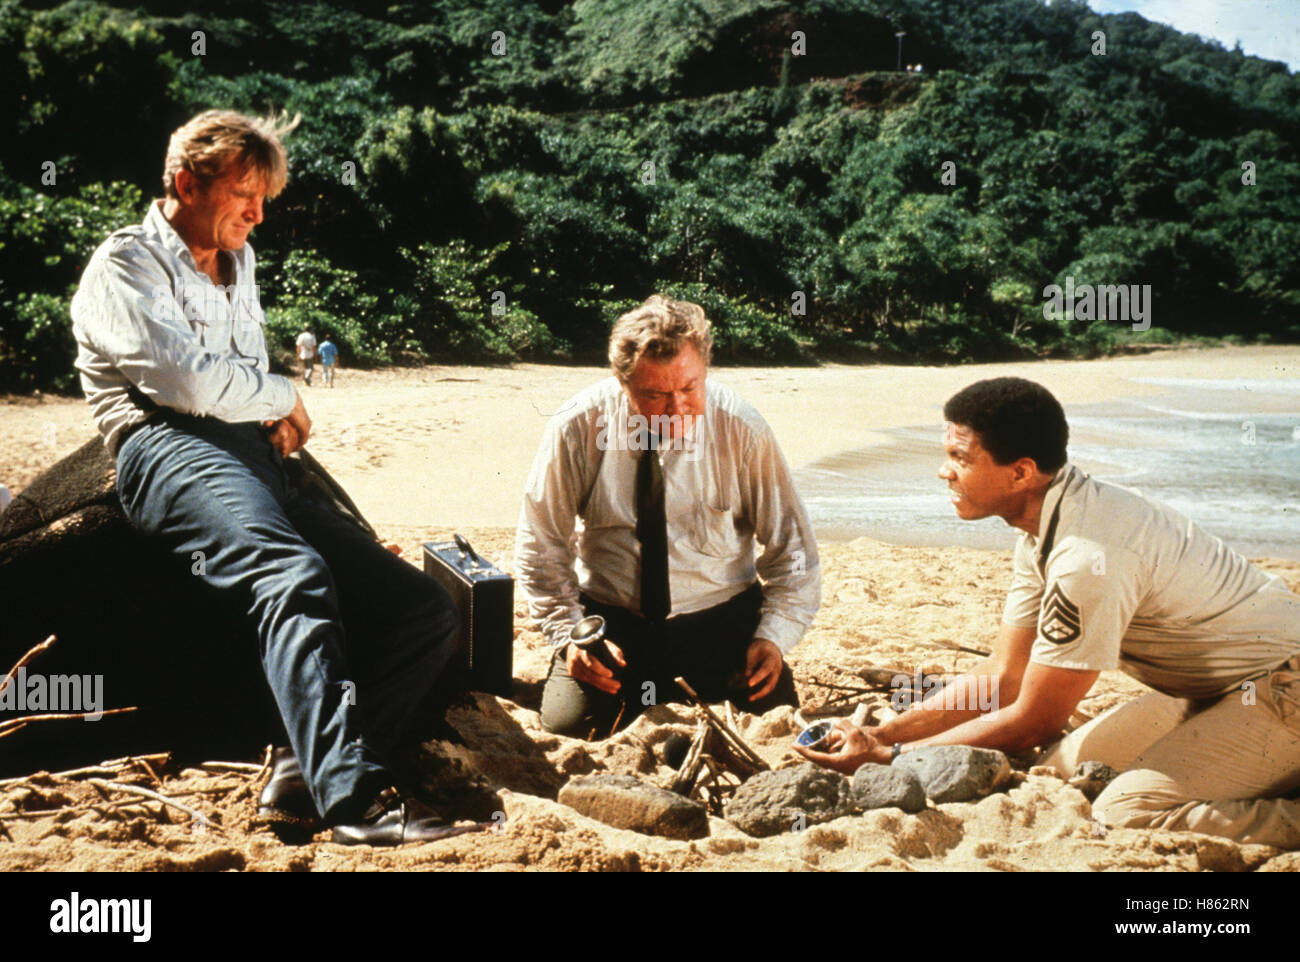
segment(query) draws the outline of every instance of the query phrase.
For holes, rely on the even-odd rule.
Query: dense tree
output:
[[[210,0],[182,14],[163,0],[129,10],[87,0],[27,6],[0,0],[0,110],[16,135],[0,145],[0,389],[73,386],[66,304],[87,255],[109,230],[137,220],[156,193],[166,135],[193,112],[212,106],[302,114],[290,143],[292,178],[255,235],[270,330],[282,351],[303,324],[331,333],[355,363],[401,358],[598,357],[612,318],[657,288],[700,299],[718,325],[720,358],[792,361],[837,352],[940,359],[1102,351],[1127,340],[1209,335],[1298,339],[1300,322],[1300,81],[1285,68],[1127,14],[1099,16],[1078,0],[484,0],[273,2]],[[1119,322],[1043,317],[1044,288],[1064,282],[1151,285],[1154,328],[1142,334]],[[903,30],[902,62],[925,64],[920,74],[893,71]],[[1106,54],[1093,53],[1096,30],[1106,33]]]

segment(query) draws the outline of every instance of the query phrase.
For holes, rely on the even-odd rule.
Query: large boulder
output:
[[[163,750],[250,754],[269,740],[282,738],[278,717],[260,667],[256,634],[241,618],[225,614],[204,583],[156,542],[138,534],[124,515],[115,491],[115,467],[97,436],[36,478],[0,515],[0,673],[4,673],[31,647],[52,633],[59,641],[26,667],[29,674],[99,677],[103,708],[138,706],[139,712],[88,721],[36,722],[0,741],[0,774],[73,765],[126,753]],[[324,497],[336,484],[316,464],[294,456],[286,461],[286,471]],[[2,722],[31,711],[0,711]]]

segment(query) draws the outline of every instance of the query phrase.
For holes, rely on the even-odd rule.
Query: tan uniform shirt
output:
[[[1004,622],[1015,627],[1038,627],[1031,662],[1082,671],[1119,668],[1152,688],[1176,697],[1201,698],[1223,694],[1238,687],[1243,680],[1264,674],[1300,652],[1300,599],[1276,576],[1264,574],[1214,536],[1205,533],[1181,514],[1132,490],[1093,479],[1069,463],[1060,470],[1047,491],[1038,536],[1022,534],[1015,550],[1014,577],[1004,612]]]
[[[757,635],[787,652],[801,639],[820,604],[820,564],[812,527],[771,429],[752,406],[710,377],[706,382],[707,409],[684,443],[661,451],[668,531],[671,616],[712,608],[739,593],[761,575],[765,586]],[[640,545],[636,538],[635,486],[637,461],[644,446],[620,383],[612,376],[573,397],[549,422],[527,484],[516,540],[516,571],[532,616],[552,643],[563,642],[582,613],[579,590],[603,603],[639,611]],[[755,540],[764,547],[756,562]]]

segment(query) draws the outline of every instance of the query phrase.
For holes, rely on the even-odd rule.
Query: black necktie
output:
[[[650,621],[660,623],[666,619],[671,607],[670,597],[664,479],[655,444],[656,438],[651,435],[651,443],[642,454],[638,463],[636,483],[637,538],[641,546],[641,565],[640,580],[642,613]]]

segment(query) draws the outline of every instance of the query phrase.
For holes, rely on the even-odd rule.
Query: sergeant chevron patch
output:
[[[1044,599],[1040,613],[1039,632],[1041,636],[1058,645],[1066,644],[1077,639],[1081,632],[1081,622],[1079,608],[1064,593],[1058,584],[1054,583]]]

